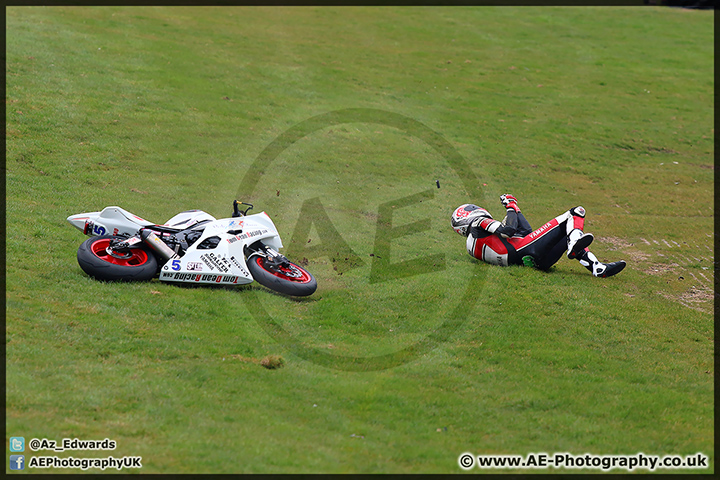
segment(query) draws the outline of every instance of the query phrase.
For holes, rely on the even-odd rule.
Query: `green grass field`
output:
[[[143,456],[141,473],[460,473],[460,453],[519,455],[531,453],[690,455],[701,452],[710,457],[710,468],[683,472],[714,473],[713,245],[714,186],[714,117],[713,12],[662,8],[344,8],[10,7],[6,11],[6,437],[112,439],[118,446],[111,452],[24,452],[65,457]],[[305,300],[289,299],[255,284],[235,289],[187,288],[162,283],[110,284],[88,279],[75,260],[83,236],[66,222],[66,216],[117,205],[160,224],[181,210],[200,208],[220,218],[230,216],[233,198],[248,201],[274,218],[289,256],[316,274],[319,291]],[[479,203],[501,218],[500,193],[513,192],[534,228],[576,204],[587,208],[586,230],[596,234],[592,250],[602,261],[626,260],[629,268],[611,279],[596,279],[575,262],[563,259],[548,273],[520,267],[501,268],[474,262],[448,223],[452,210],[463,202]],[[258,364],[266,355],[282,355],[285,366],[271,371]],[[559,470],[510,469],[490,473],[555,472]]]

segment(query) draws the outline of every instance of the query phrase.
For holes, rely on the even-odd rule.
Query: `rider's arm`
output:
[[[502,194],[500,198],[502,205],[506,208],[507,214],[504,222],[504,226],[498,227],[497,233],[506,238],[516,234],[523,235],[530,233],[529,229],[529,225],[522,215],[516,199],[512,194]]]
[[[508,207],[504,226],[502,223],[498,228],[495,233],[496,233],[506,238],[511,237],[515,234],[517,230],[518,218],[516,211]]]
[[[500,221],[489,218],[482,218],[477,220],[471,224],[471,234],[476,237],[484,236],[477,230],[488,232],[484,234],[497,234],[506,238],[511,237],[515,234],[517,225],[517,213],[512,209],[508,208],[506,220],[504,225]]]

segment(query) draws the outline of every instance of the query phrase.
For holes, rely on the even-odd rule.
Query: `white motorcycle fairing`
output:
[[[141,228],[150,227],[154,224],[118,206],[105,207],[101,212],[89,212],[69,216],[67,220],[75,227],[87,235],[135,235]],[[215,217],[200,210],[190,210],[175,215],[163,225],[181,229],[188,228],[197,223],[208,220],[215,221]]]
[[[134,235],[142,228],[154,225],[152,223],[121,208],[116,206],[110,206],[105,208],[100,212],[91,212],[72,215],[66,219],[75,227],[87,235]]]
[[[251,283],[254,279],[248,270],[245,258],[245,247],[260,240],[275,251],[283,247],[277,230],[273,222],[265,212],[238,218],[215,220],[214,222],[196,227],[203,230],[202,236],[191,245],[182,257],[170,259],[161,269],[159,280],[166,282],[191,283],[209,283],[235,285]],[[206,245],[217,245],[209,249]]]
[[[301,297],[313,294],[317,288],[317,281],[307,270],[289,260],[279,252],[283,245],[276,227],[266,212],[248,215],[252,205],[234,200],[232,217],[219,220],[200,210],[189,210],[176,215],[162,225],[155,224],[116,206],[107,207],[101,211],[77,214],[67,218],[70,224],[90,237],[78,247],[77,260],[83,272],[99,281],[149,281],[157,277],[162,282],[220,285],[238,285],[256,282],[279,293]]]

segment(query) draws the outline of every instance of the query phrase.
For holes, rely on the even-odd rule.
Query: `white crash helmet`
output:
[[[460,235],[467,237],[470,225],[478,218],[493,218],[491,214],[485,209],[473,204],[464,204],[455,209],[452,215],[451,226]]]

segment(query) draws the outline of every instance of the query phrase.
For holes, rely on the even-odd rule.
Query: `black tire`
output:
[[[289,261],[290,268],[268,268],[265,264],[265,257],[259,255],[255,255],[247,259],[247,266],[254,279],[263,286],[284,294],[294,296],[308,296],[315,292],[317,288],[317,283],[314,277],[308,271]]]
[[[105,250],[112,239],[121,238],[110,235],[104,235],[92,237],[82,243],[78,250],[77,255],[78,262],[83,271],[97,280],[112,281],[146,281],[152,279],[157,273],[157,260],[150,250],[143,248],[132,249],[129,258],[121,259],[110,256]]]

